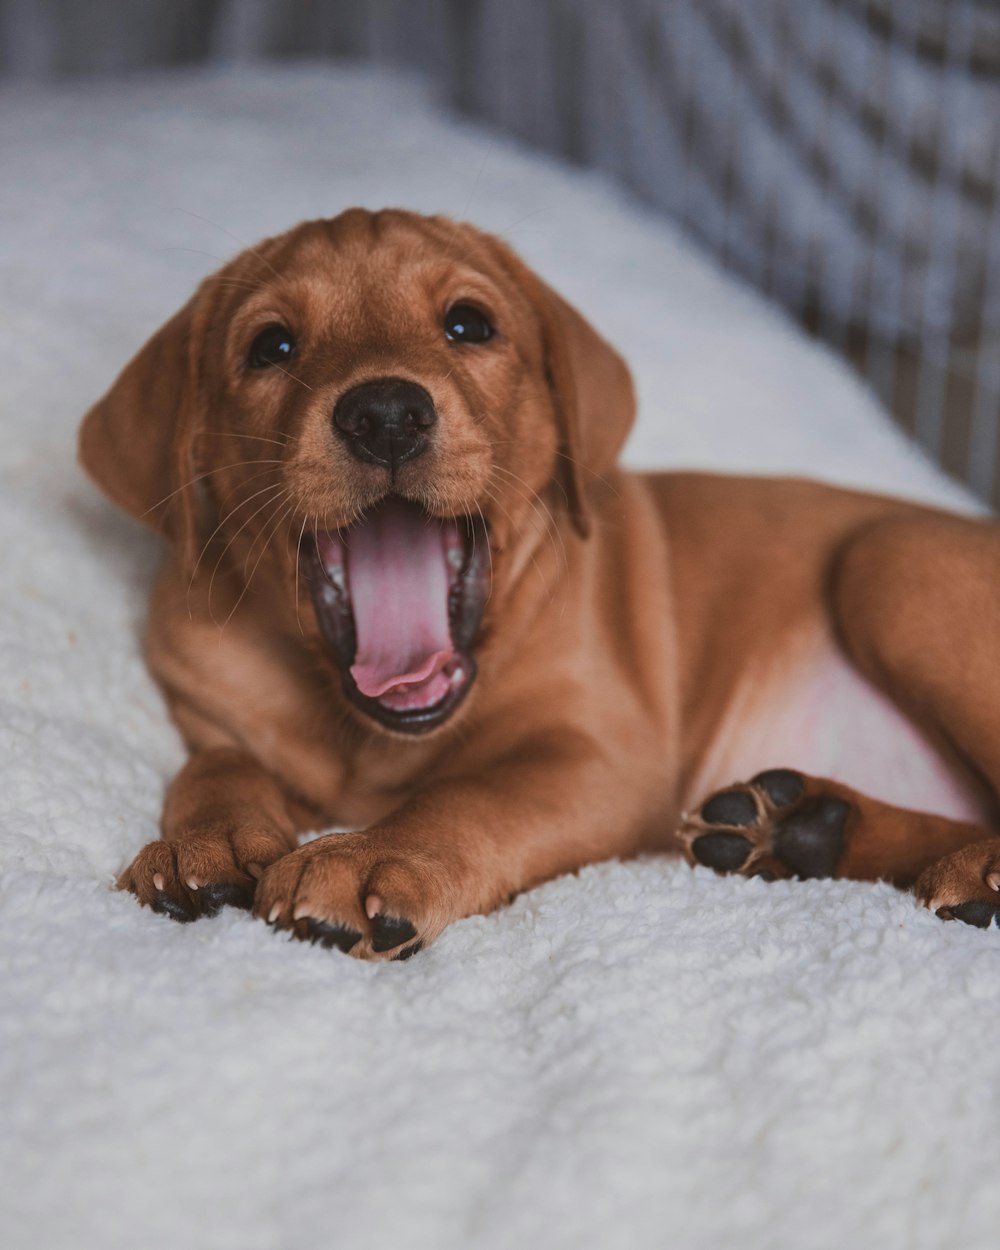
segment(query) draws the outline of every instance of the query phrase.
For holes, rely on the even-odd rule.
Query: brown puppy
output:
[[[919,899],[943,913],[984,925],[1000,910],[1000,840],[987,825],[1000,785],[1000,529],[909,505],[805,482],[623,473],[614,462],[634,416],[631,377],[617,354],[499,241],[446,219],[353,210],[264,242],[223,267],[143,349],[82,423],[82,463],[117,504],[162,530],[172,545],[153,597],[146,653],[192,756],[167,793],[161,839],[143,849],[119,881],[143,902],[182,921],[241,903],[275,926],[366,958],[406,958],[456,918],[494,908],[524,888],[597,859],[672,848],[724,872],[916,881]],[[297,845],[298,834],[333,822],[361,829]]]

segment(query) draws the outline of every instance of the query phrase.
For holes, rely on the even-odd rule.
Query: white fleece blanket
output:
[[[111,890],[116,872],[156,831],[163,787],[183,753],[140,658],[138,636],[158,545],[98,496],[74,466],[74,425],[124,361],[216,262],[260,236],[355,203],[447,211],[501,232],[625,351],[637,372],[643,415],[629,451],[632,462],[801,472],[961,505],[964,499],[903,442],[843,366],[598,179],[554,165],[438,114],[417,87],[354,70],[304,67],[0,95],[0,401],[4,420],[0,451],[0,840],[0,1246],[7,1250],[281,1250],[299,1246],[433,1248],[645,1248],[995,1247],[1000,1236],[1000,934],[939,922],[885,885],[742,882],[665,860],[595,866],[524,895],[499,914],[460,922],[414,961],[373,966],[279,938],[241,912],[182,927]]]

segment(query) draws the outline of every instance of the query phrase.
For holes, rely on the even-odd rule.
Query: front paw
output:
[[[331,834],[305,845],[271,866],[258,883],[253,912],[277,929],[289,931],[294,937],[366,959],[407,959],[436,937],[451,918],[439,874],[396,852],[377,832]]]
[[[180,840],[152,842],[145,846],[118,879],[117,888],[132,892],[141,903],[180,922],[189,922],[203,916],[214,916],[225,906],[251,909],[258,879],[264,869],[289,850],[288,842],[279,833],[254,830],[213,831],[194,834]]]

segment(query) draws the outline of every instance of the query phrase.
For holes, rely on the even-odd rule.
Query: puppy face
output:
[[[205,282],[190,303],[148,344],[83,423],[80,454],[86,467],[115,500],[168,533],[193,578],[220,564],[260,602],[276,630],[291,632],[307,618],[354,711],[396,733],[428,732],[446,722],[472,689],[486,601],[500,628],[509,586],[548,527],[589,529],[585,471],[598,476],[611,465],[632,418],[631,384],[624,364],[584,321],[495,239],[445,219],[352,210],[332,220],[311,222],[247,251]]]

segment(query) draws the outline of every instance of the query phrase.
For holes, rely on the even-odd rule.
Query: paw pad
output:
[[[330,923],[310,918],[307,925],[308,940],[313,944],[317,944],[328,949],[335,948],[345,953],[349,952],[360,940],[362,936],[360,932],[348,926]]]
[[[410,921],[402,917],[395,917],[378,913],[372,920],[372,932],[371,945],[373,950],[377,952],[384,952],[412,939],[416,936],[416,929]]]
[[[817,796],[804,802],[791,814],[778,823],[773,832],[773,848],[778,857],[798,878],[825,878],[833,875],[842,850],[844,825],[851,809],[845,800],[827,796]]]
[[[163,914],[180,923],[188,923],[198,919],[195,910],[170,894],[162,890],[156,892],[150,902],[151,909],[159,914]]]
[[[996,902],[981,900],[974,900],[963,903],[937,909],[936,914],[941,919],[950,920],[954,919],[979,928],[988,928],[995,923],[1000,925],[1000,901]]]
[[[423,949],[423,942],[417,941],[397,954],[392,957],[392,961],[406,961]]]
[[[751,785],[765,794],[772,804],[778,807],[786,806],[797,801],[802,797],[806,786],[801,775],[789,769],[771,769],[758,774],[751,780]]]
[[[706,823],[742,827],[752,826],[756,823],[758,816],[757,806],[752,795],[746,791],[732,790],[717,793],[704,804],[701,811],[702,818]]]
[[[752,843],[741,835],[722,832],[704,834],[692,843],[692,853],[699,862],[718,871],[734,871],[740,868],[751,853]]]
[[[226,906],[247,910],[251,909],[254,901],[254,890],[249,887],[226,883],[218,883],[204,886],[199,889],[199,898],[201,902],[202,914],[209,917],[217,915],[220,910]]]

